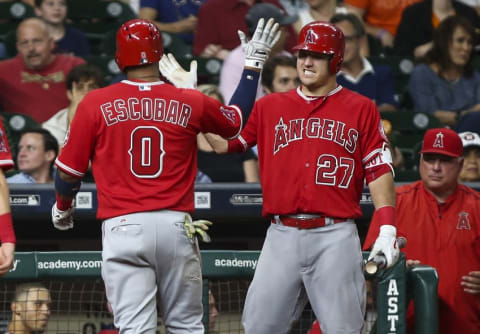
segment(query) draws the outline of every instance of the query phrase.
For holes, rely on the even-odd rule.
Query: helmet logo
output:
[[[148,61],[147,56],[145,51],[142,51],[141,54],[140,58],[141,58],[140,62],[142,63],[140,64],[144,64],[148,63]]]
[[[305,39],[305,44],[315,44],[318,38],[318,35],[311,29],[309,29],[306,34]]]

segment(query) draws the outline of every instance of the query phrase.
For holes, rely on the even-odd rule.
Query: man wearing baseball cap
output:
[[[420,153],[420,172],[421,180],[408,185],[404,185],[396,188],[396,217],[398,234],[406,237],[408,241],[404,250],[408,266],[424,264],[434,267],[437,271],[439,278],[438,292],[439,300],[439,334],[470,333],[480,333],[480,323],[478,317],[480,310],[480,194],[468,187],[457,182],[463,163],[463,145],[459,135],[449,128],[429,129],[425,134],[422,149]],[[413,310],[411,306],[407,315],[409,331],[413,330],[414,318]]]
[[[462,170],[459,177],[460,182],[473,182],[480,181],[480,137],[477,133],[468,131],[466,132],[459,133],[463,146],[463,152],[464,162]]]

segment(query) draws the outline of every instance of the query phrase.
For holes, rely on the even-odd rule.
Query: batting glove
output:
[[[206,232],[213,223],[207,220],[198,220],[192,221],[190,216],[186,214],[184,224],[185,230],[189,239],[193,241],[194,237],[199,236],[203,242],[210,242],[211,240],[210,236]]]
[[[245,58],[245,67],[252,68],[258,70],[262,70],[264,64],[267,59],[272,48],[277,42],[279,40],[281,33],[279,29],[279,24],[274,22],[273,18],[270,18],[264,27],[264,20],[262,17],[258,23],[254,34],[251,40],[247,41],[245,34],[241,31],[237,31],[240,39]]]
[[[74,207],[72,207],[64,211],[58,209],[57,206],[56,201],[55,203],[52,207],[52,221],[55,228],[59,230],[66,230],[71,229],[74,227],[73,216],[74,211]]]
[[[176,60],[174,56],[170,53],[167,55],[163,55],[159,62],[159,69],[162,75],[170,81],[175,87],[180,88],[187,88],[196,89],[197,85],[197,61],[193,60],[190,64],[190,71],[188,72],[183,69]]]
[[[369,255],[368,260],[369,261],[371,260],[377,255],[383,254],[386,260],[386,269],[394,265],[397,261],[399,257],[399,249],[396,240],[396,228],[391,225],[382,225],[380,228],[380,232],[373,246],[372,250]]]

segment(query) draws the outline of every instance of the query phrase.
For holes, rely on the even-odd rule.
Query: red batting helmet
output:
[[[330,73],[336,73],[340,70],[340,66],[343,60],[345,46],[344,35],[340,29],[333,25],[326,22],[314,21],[304,26],[300,32],[299,36],[298,43],[294,48],[294,50],[304,50],[319,53],[331,55],[332,57],[330,61]]]
[[[158,62],[163,54],[163,48],[161,34],[157,27],[150,21],[142,19],[134,19],[122,24],[117,33],[116,40],[117,48],[115,58],[117,64],[122,71],[129,66],[136,66]]]

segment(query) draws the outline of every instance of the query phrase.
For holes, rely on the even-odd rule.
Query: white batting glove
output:
[[[369,255],[368,261],[372,260],[376,255],[384,254],[386,261],[386,268],[389,268],[394,265],[397,261],[399,257],[400,252],[396,240],[396,227],[389,225],[382,225],[380,228],[380,232],[373,246],[372,250]]]
[[[241,31],[237,31],[240,39],[245,58],[245,67],[262,70],[264,64],[267,59],[272,48],[277,42],[279,40],[281,33],[279,29],[279,24],[274,22],[273,18],[270,18],[264,27],[264,19],[262,17],[258,23],[254,34],[251,40],[247,41],[245,34]]]
[[[65,230],[72,229],[74,226],[73,218],[74,208],[73,206],[70,208],[64,211],[58,209],[57,207],[57,203],[55,201],[55,203],[52,207],[52,221],[55,228],[59,230]]]
[[[206,232],[213,223],[207,220],[198,220],[192,221],[190,216],[189,215],[185,215],[185,219],[184,226],[188,237],[193,241],[193,240],[195,236],[199,236],[203,242],[210,242],[211,240],[210,236]]]
[[[168,55],[163,55],[159,62],[159,69],[163,76],[169,80],[175,87],[180,88],[187,88],[196,89],[197,85],[197,61],[193,60],[190,64],[190,71],[188,72],[183,69],[170,52]]]

